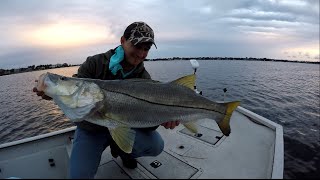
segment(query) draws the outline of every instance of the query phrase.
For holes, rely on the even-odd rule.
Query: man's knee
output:
[[[162,138],[158,132],[154,131],[151,132],[137,131],[135,144],[134,145],[134,150],[133,155],[134,157],[149,156],[156,156],[158,155],[163,151],[164,147],[164,142]]]

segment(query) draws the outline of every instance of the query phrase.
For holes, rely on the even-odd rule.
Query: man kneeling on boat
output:
[[[94,178],[98,168],[103,150],[110,145],[112,156],[116,158],[120,156],[125,167],[133,169],[137,167],[137,162],[134,158],[145,156],[157,156],[163,151],[164,143],[160,135],[156,130],[158,126],[150,128],[144,128],[134,129],[136,132],[134,145],[130,154],[126,153],[119,148],[112,138],[107,127],[100,126],[86,121],[76,122],[77,127],[74,138],[70,162],[70,178]],[[77,73],[74,77],[107,80],[124,79],[137,78],[152,79],[146,70],[143,62],[147,56],[150,49],[153,44],[155,45],[154,38],[154,33],[150,26],[143,22],[134,22],[126,28],[123,35],[120,40],[121,45],[104,53],[88,57],[86,61],[80,66]],[[180,121],[171,121],[161,124],[167,129],[173,129],[179,125]],[[44,99],[50,100],[51,98],[47,96],[42,92],[35,88],[32,90]]]

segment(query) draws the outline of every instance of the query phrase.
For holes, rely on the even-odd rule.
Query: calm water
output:
[[[284,130],[285,161],[284,174],[284,178],[313,178],[320,177],[319,169],[320,145],[319,137],[320,101],[320,90],[319,64],[310,64],[275,62],[222,61],[199,61],[200,67],[197,72],[197,88],[203,91],[203,95],[212,100],[223,100],[223,88],[227,88],[226,100],[241,100],[241,106],[267,118],[283,126]],[[68,67],[70,68],[56,69],[18,74],[0,77],[0,144],[62,129],[73,126],[52,101],[43,100],[32,93],[32,89],[35,85],[34,81],[41,74],[47,71],[68,76],[76,73],[78,67]],[[158,61],[156,62],[146,62],[146,67],[154,80],[158,80],[166,82],[170,81],[193,72],[189,61]]]

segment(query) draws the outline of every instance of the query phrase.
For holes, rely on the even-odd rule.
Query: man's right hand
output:
[[[42,99],[48,100],[52,100],[52,98],[46,95],[45,94],[43,91],[38,91],[36,87],[34,87],[33,90],[34,93],[35,91],[37,95],[42,97]]]

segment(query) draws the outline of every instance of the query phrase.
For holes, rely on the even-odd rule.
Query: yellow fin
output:
[[[136,132],[130,128],[128,127],[124,127],[120,126],[122,127],[117,127],[114,129],[110,129],[110,132],[113,139],[119,147],[122,150],[127,153],[131,153],[132,152],[133,144],[134,146],[135,136]]]
[[[195,85],[195,81],[196,77],[195,74],[190,74],[192,75],[188,75],[175,80],[170,83],[173,83],[178,84],[189,88],[193,90]]]
[[[194,122],[190,122],[182,124],[191,132],[194,133],[198,133],[197,126]]]
[[[239,101],[234,101],[236,102],[231,102],[227,103],[227,105],[226,114],[224,118],[220,123],[219,121],[218,125],[220,129],[224,135],[229,136],[230,132],[231,132],[230,125],[230,119],[234,110],[235,110],[240,103]]]

